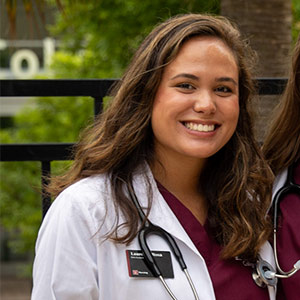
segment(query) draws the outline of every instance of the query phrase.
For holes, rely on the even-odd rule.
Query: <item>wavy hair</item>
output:
[[[254,138],[250,103],[255,89],[250,71],[253,55],[247,44],[243,41],[237,28],[224,17],[199,14],[187,14],[173,17],[160,24],[147,36],[138,49],[123,76],[112,92],[112,100],[106,109],[83,135],[77,147],[73,166],[65,175],[53,179],[49,189],[52,195],[56,195],[68,186],[82,178],[101,173],[109,174],[116,213],[116,226],[107,236],[121,243],[128,243],[134,239],[140,227],[138,214],[130,198],[124,191],[124,187],[131,184],[134,171],[146,161],[150,166],[155,158],[151,117],[153,104],[165,66],[175,58],[183,44],[188,40],[197,36],[211,36],[221,39],[231,50],[236,60],[239,71],[239,99],[240,113],[236,131],[228,143],[216,154],[210,158],[203,173],[199,179],[199,183],[209,203],[208,219],[216,239],[223,247],[223,259],[238,256],[253,260],[257,256],[259,249],[269,236],[268,221],[265,216],[268,207],[271,182],[270,172],[261,155]],[[119,226],[124,226],[128,229],[123,236],[117,236]],[[125,223],[118,225],[120,213],[125,217]],[[150,196],[148,212],[152,200]],[[151,186],[147,191],[151,194]]]
[[[263,152],[275,175],[277,175],[294,162],[300,159],[300,118],[299,120],[300,112],[300,34],[298,40],[295,46],[292,61],[289,78],[283,95],[280,102],[276,107],[273,114],[273,120],[266,136],[263,148]]]

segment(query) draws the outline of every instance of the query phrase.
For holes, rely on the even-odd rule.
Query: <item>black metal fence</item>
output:
[[[94,114],[96,115],[102,112],[103,98],[107,95],[109,90],[116,80],[112,79],[96,79],[74,80],[63,80],[0,80],[0,97],[26,97],[31,96],[36,97],[87,96],[94,98]],[[53,143],[31,144],[1,144],[0,161],[41,161],[42,193],[42,212],[44,217],[51,204],[51,198],[44,193],[44,189],[47,183],[47,178],[51,173],[51,161],[62,160],[68,160],[72,159],[71,152],[74,143]],[[288,79],[280,78],[257,78],[258,95],[277,95],[282,93]]]

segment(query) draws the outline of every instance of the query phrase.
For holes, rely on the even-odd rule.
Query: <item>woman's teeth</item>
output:
[[[190,122],[186,122],[188,123],[184,123],[184,126],[191,130],[202,132],[209,132],[214,131],[215,127],[215,125],[208,125],[198,124]]]

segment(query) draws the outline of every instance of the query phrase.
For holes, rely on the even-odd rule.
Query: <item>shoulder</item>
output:
[[[105,173],[100,175],[97,175],[85,178],[78,181],[71,185],[61,192],[55,201],[60,201],[61,198],[66,198],[71,199],[76,202],[81,202],[85,201],[88,203],[92,203],[101,197],[105,195],[110,194],[110,182],[108,177]]]
[[[108,208],[112,205],[111,196],[109,180],[108,175],[96,175],[81,180],[71,185],[61,192],[52,204],[44,219],[43,223],[47,223],[51,218],[51,222],[57,222],[60,220],[69,221],[70,223],[77,222],[81,219],[88,223],[95,228],[102,222],[106,214]]]
[[[79,223],[87,223],[96,228],[103,227],[112,228],[116,222],[120,208],[116,207],[112,192],[110,178],[108,174],[99,174],[82,179],[71,185],[61,192],[52,204],[43,222],[47,222],[51,220],[52,223],[56,223],[58,220],[62,220],[71,224],[75,222]],[[152,185],[152,182],[147,184],[146,173],[149,175],[149,171],[143,172],[139,170],[134,174],[134,188],[141,203],[146,205],[148,187]],[[79,222],[79,219],[84,221]]]

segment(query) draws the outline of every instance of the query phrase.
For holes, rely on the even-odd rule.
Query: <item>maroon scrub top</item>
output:
[[[206,222],[203,227],[201,224],[194,216],[175,196],[168,191],[159,183],[157,183],[160,192],[179,221],[202,256],[205,261],[213,284],[215,295],[217,300],[267,300],[269,297],[267,288],[261,288],[256,285],[252,278],[252,268],[248,266],[244,266],[242,262],[233,259],[229,260],[224,260],[220,259],[221,247],[214,240],[210,232],[208,224]]]
[[[277,247],[278,259],[280,266],[283,271],[288,271],[292,269],[296,261],[300,259],[300,194],[289,194],[283,198],[280,203],[280,215],[278,223],[277,236]],[[300,270],[291,277],[286,279],[281,279],[278,288],[279,299],[296,300],[300,300]],[[294,175],[294,182],[300,185],[300,160],[295,164]]]

